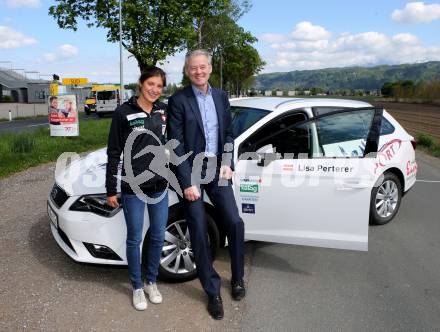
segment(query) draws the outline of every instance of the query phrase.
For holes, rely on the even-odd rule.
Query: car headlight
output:
[[[106,194],[97,194],[95,195],[84,195],[79,198],[71,205],[70,210],[75,211],[91,212],[101,216],[108,217],[108,218],[112,217],[121,210],[122,207],[120,198],[120,194],[117,195],[119,205],[116,209],[112,207],[107,204],[107,198]]]

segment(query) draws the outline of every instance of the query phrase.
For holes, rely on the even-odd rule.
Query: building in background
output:
[[[12,69],[0,68],[0,101],[24,103],[45,103],[50,93],[50,81],[38,79],[29,79]]]

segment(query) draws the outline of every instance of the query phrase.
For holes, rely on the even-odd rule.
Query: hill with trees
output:
[[[383,65],[372,67],[355,67],[333,68],[314,70],[307,70],[261,74],[255,77],[254,88],[260,90],[285,90],[306,89],[319,88],[327,91],[331,91],[347,89],[356,90],[380,90],[386,82],[393,82],[409,80],[416,82],[440,80],[440,61],[432,61],[423,63],[395,65]]]

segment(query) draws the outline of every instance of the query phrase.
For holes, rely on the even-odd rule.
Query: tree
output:
[[[395,86],[396,83],[392,82],[385,82],[382,87],[381,90],[381,94],[385,97],[389,97],[393,96],[393,90]]]
[[[196,20],[196,22],[202,22],[203,25],[193,24],[193,33],[188,42],[188,49],[197,48],[204,48],[209,50],[213,56],[212,60],[213,70],[210,81],[213,86],[225,87],[234,93],[239,94],[252,84],[253,76],[259,72],[265,64],[260,57],[257,51],[251,45],[258,40],[250,32],[246,31],[236,23],[239,17],[249,10],[250,6],[249,1],[239,1],[217,0],[221,3],[220,9],[210,11],[206,9],[202,14],[203,19]],[[185,76],[182,83],[187,84],[187,79]]]
[[[217,29],[214,31],[209,31],[209,26],[212,26],[212,20],[208,25],[208,29],[206,29],[206,23],[214,18],[223,17],[227,17],[235,21],[236,21],[248,11],[249,11],[251,6],[249,0],[200,0],[192,3],[190,10],[193,15],[193,28],[192,35],[188,38],[187,47],[189,49],[198,48],[196,49],[208,48],[205,40],[224,35]],[[217,35],[219,31],[221,35]]]
[[[136,58],[141,72],[147,65],[155,65],[164,61],[167,56],[172,55],[185,48],[188,37],[193,31],[192,25],[194,21],[194,16],[190,10],[200,1],[194,0],[124,0],[122,10],[123,21],[122,28],[122,45]],[[117,0],[106,1],[102,0],[93,1],[89,0],[56,0],[57,4],[49,8],[49,15],[56,19],[59,27],[76,31],[78,27],[78,20],[84,20],[88,27],[101,27],[107,29],[107,39],[110,43],[119,41],[119,6]],[[205,2],[213,2],[207,0]]]
[[[225,88],[238,96],[247,90],[252,84],[254,79],[254,75],[258,73],[262,69],[265,64],[263,60],[260,57],[257,50],[250,45],[246,43],[245,44],[229,47],[227,52],[224,53],[223,80]]]

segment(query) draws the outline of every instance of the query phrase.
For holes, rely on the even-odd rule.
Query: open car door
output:
[[[376,180],[374,170],[383,110],[374,108],[361,109],[344,109],[293,124],[281,125],[279,121],[270,121],[255,131],[239,137],[235,142],[237,157],[235,165],[234,182],[235,195],[240,213],[245,223],[245,239],[293,244],[356,250],[368,250],[369,207],[371,191]],[[291,116],[298,116],[293,111]]]

